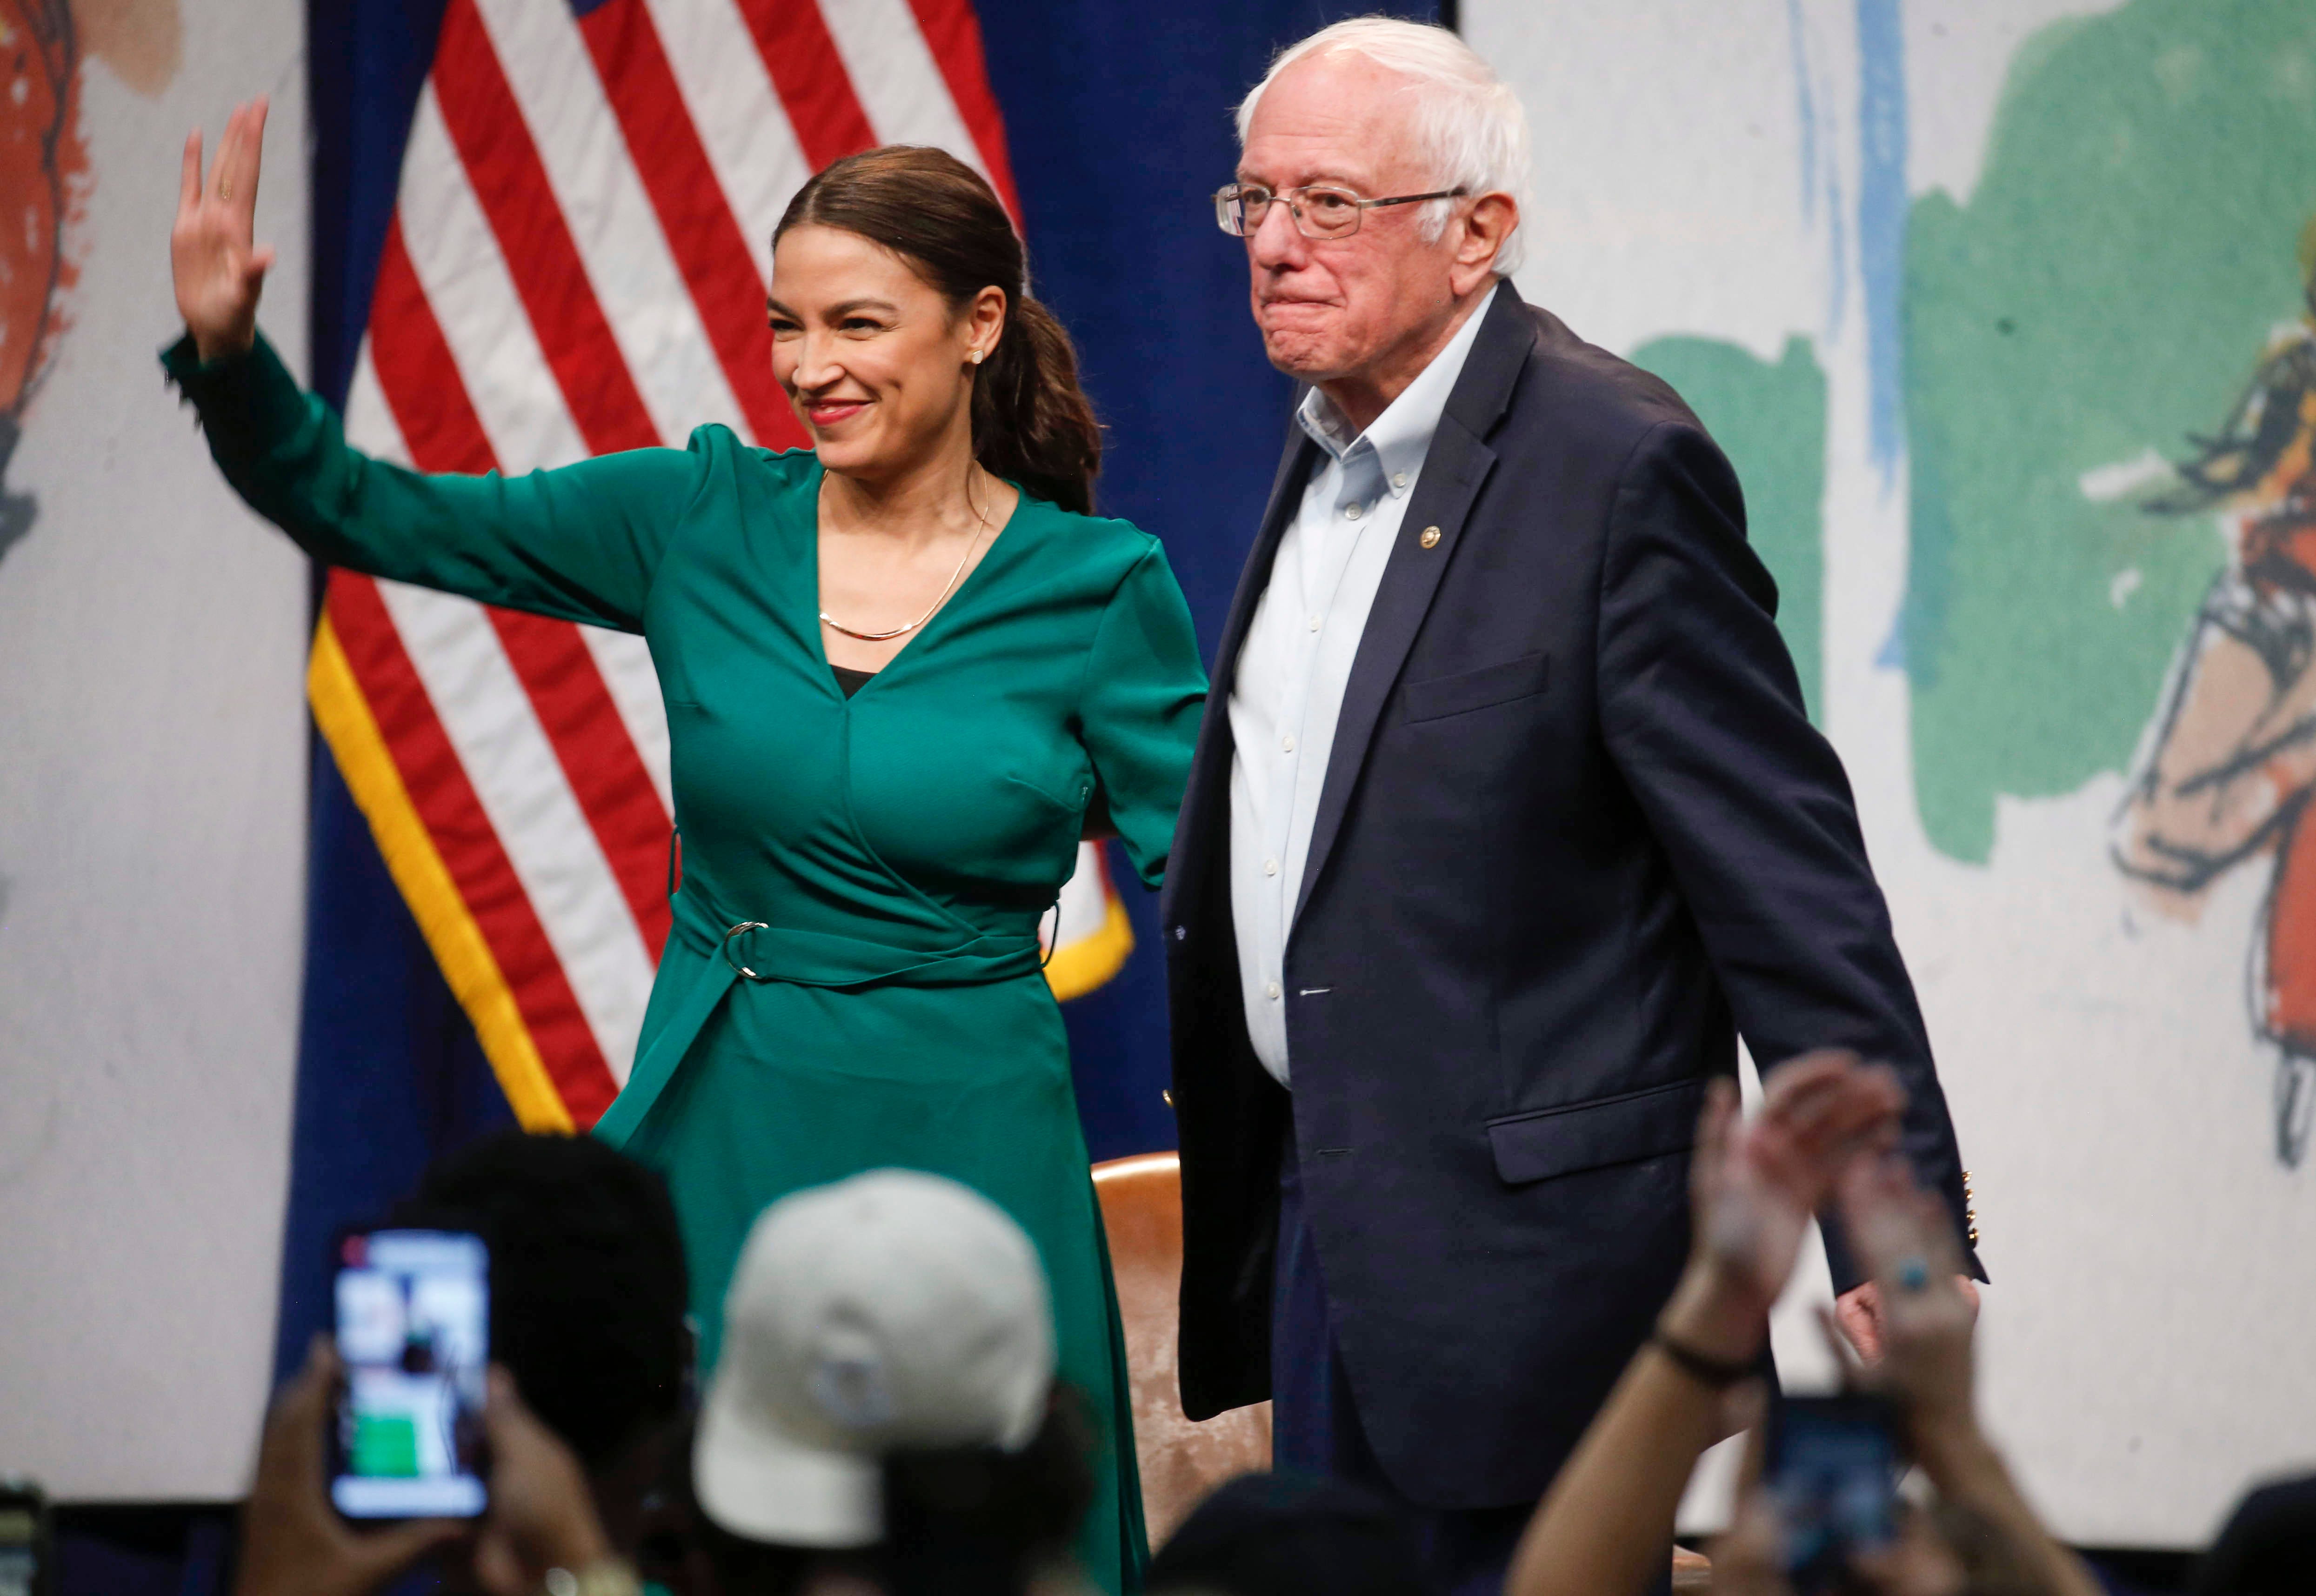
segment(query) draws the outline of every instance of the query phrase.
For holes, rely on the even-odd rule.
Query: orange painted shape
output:
[[[81,200],[88,164],[77,125],[77,59],[70,15],[61,0],[0,0],[0,414],[20,415],[59,324],[60,296],[72,283],[75,270],[65,244],[67,221]]]

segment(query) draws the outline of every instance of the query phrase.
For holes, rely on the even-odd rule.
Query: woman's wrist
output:
[[[1707,1258],[1691,1263],[1658,1320],[1658,1333],[1694,1352],[1722,1363],[1746,1364],[1759,1355],[1768,1341],[1768,1306],[1759,1301],[1757,1294],[1741,1287]]]
[[[188,332],[192,337],[197,353],[204,365],[245,356],[254,349],[255,339],[254,324],[236,332],[222,331],[208,332],[188,326]]]

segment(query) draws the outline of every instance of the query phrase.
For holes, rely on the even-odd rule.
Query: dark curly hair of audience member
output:
[[[594,1470],[601,1470],[645,1433],[675,1416],[682,1405],[690,1358],[687,1282],[680,1229],[667,1190],[655,1174],[592,1138],[508,1132],[490,1136],[435,1162],[393,1218],[397,1225],[468,1229],[482,1237],[490,1251],[491,1355],[511,1371],[527,1403]]]
[[[1428,1589],[1412,1525],[1403,1512],[1350,1482],[1288,1472],[1243,1475],[1221,1485],[1185,1520],[1149,1566],[1146,1588],[1155,1595],[1198,1592],[1202,1596],[1418,1596]]]

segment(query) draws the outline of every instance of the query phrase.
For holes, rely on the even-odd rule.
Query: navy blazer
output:
[[[1414,1503],[1464,1509],[1537,1498],[1647,1332],[1686,1257],[1689,1154],[1706,1081],[1734,1071],[1737,1030],[1765,1065],[1830,1044],[1893,1062],[1911,1095],[1904,1140],[1921,1176],[1966,1225],[1963,1171],[1922,1024],[1836,753],[1807,720],[1793,664],[1774,623],[1776,585],[1746,541],[1741,488],[1726,459],[1670,387],[1523,303],[1505,282],[1446,407],[1359,644],[1341,708],[1283,970],[1293,1081],[1292,1128],[1338,1343],[1365,1432],[1390,1479]],[[1317,449],[1294,430],[1223,635],[1162,899],[1185,1222],[1179,1374],[1194,1419],[1266,1397],[1278,1172],[1289,1099],[1254,1060],[1244,1022],[1229,889],[1230,697],[1238,652]],[[1834,1242],[1837,1281],[1857,1279]]]

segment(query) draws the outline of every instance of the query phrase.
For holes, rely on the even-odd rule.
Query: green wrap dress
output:
[[[1051,1282],[1062,1376],[1087,1396],[1101,1439],[1097,1503],[1082,1545],[1091,1573],[1111,1591],[1137,1584],[1144,1547],[1122,1336],[1073,1098],[1063,1021],[1041,974],[1037,924],[1070,873],[1088,808],[1099,798],[1145,882],[1162,873],[1206,688],[1188,608],[1156,540],[1126,523],[1071,514],[1028,495],[948,604],[849,701],[824,658],[817,619],[817,457],[747,447],[724,427],[701,427],[684,449],[641,449],[516,478],[422,474],[362,457],[262,341],[249,357],[202,364],[187,341],[165,354],[165,366],[199,408],[214,456],[236,491],[316,557],[363,572],[646,637],[666,703],[683,871],[630,1079],[596,1130],[666,1176],[684,1232],[706,1364],[716,1358],[722,1296],[749,1224],[781,1194],[880,1166],[913,1166],[954,1177],[995,1200],[1036,1239]]]

